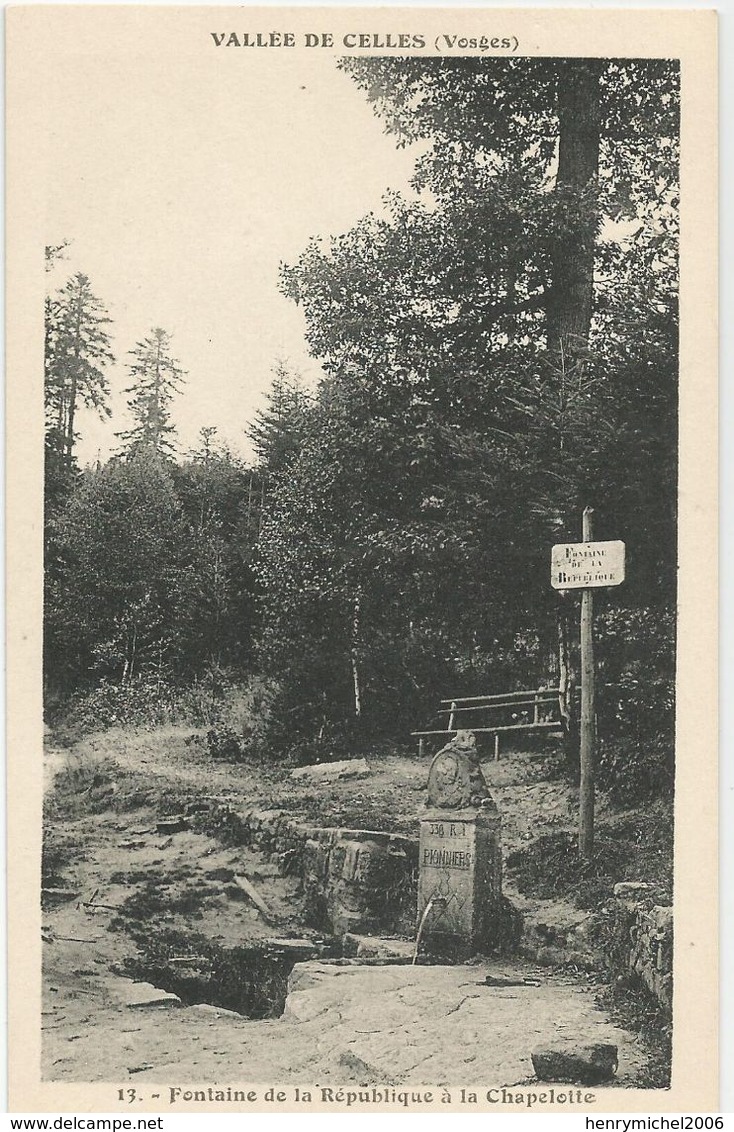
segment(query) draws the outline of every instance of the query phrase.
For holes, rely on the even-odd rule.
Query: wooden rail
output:
[[[446,728],[420,730],[412,732],[412,736],[419,739],[419,754],[423,755],[425,748],[424,738],[442,735],[453,736],[460,729],[457,725],[457,716],[465,714],[485,714],[490,711],[528,708],[532,709],[532,721],[493,724],[483,721],[481,726],[474,726],[467,722],[462,728],[476,734],[493,734],[495,739],[494,750],[495,759],[499,758],[500,734],[515,731],[548,731],[563,732],[559,709],[556,713],[557,719],[540,719],[540,707],[554,704],[558,710],[560,690],[556,688],[541,688],[480,696],[464,697],[442,700],[436,716],[449,715]]]

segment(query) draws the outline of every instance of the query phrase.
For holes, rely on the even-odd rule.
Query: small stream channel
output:
[[[119,972],[126,977],[178,995],[184,1005],[206,1004],[235,1012],[251,1020],[278,1018],[284,1013],[290,976],[296,963],[314,959],[329,964],[370,966],[377,965],[410,964],[410,957],[360,958],[344,955],[343,939],[336,937],[315,941],[271,941],[258,945],[246,945],[228,949],[209,942],[196,954],[184,955],[181,946],[176,947],[177,955],[171,954],[170,941],[164,936],[145,941],[142,954],[127,960]],[[416,958],[419,964],[452,963],[455,959],[422,954]]]
[[[243,946],[227,949],[209,943],[205,954],[173,957],[162,954],[153,941],[140,956],[127,960],[122,971],[126,977],[150,983],[161,989],[178,995],[184,1005],[208,1004],[235,1012],[254,1020],[280,1017],[284,1011],[290,975],[296,963],[311,958],[327,958],[336,954],[339,943],[314,943],[311,953],[301,944],[291,946],[285,941],[280,945]]]

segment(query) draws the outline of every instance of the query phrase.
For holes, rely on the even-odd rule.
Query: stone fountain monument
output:
[[[474,735],[469,731],[460,731],[434,758],[429,770],[426,809],[420,821],[418,907],[419,943],[423,942],[427,951],[465,956],[474,952],[489,952],[501,944],[506,923],[506,903],[502,897],[501,819],[481,770]]]

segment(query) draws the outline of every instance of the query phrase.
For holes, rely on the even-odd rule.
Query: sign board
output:
[[[620,540],[600,542],[586,542],[570,544],[560,544],[553,546],[551,558],[551,587],[561,590],[621,585],[625,577],[625,543]]]

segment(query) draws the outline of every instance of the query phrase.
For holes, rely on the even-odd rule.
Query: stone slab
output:
[[[370,768],[364,758],[334,762],[314,764],[298,768],[291,771],[290,778],[297,780],[307,780],[319,782],[336,780],[351,777],[364,777],[370,773]]]
[[[654,892],[653,886],[644,882],[620,882],[614,885],[613,895],[617,898],[633,898],[637,897],[643,899]]]
[[[567,1043],[563,1046],[533,1050],[531,1057],[536,1074],[540,1080],[549,1082],[578,1083],[589,1085],[599,1085],[612,1079],[616,1071],[618,1062],[618,1051],[616,1045],[609,1043],[596,1043],[589,1045]]]
[[[181,1005],[181,1000],[177,995],[158,988],[148,982],[134,982],[130,980],[120,978],[105,980],[105,989],[111,999],[119,1005],[131,1008],[140,1008],[164,1006],[168,1007]]]
[[[266,939],[265,944],[266,949],[282,950],[302,958],[304,957],[313,958],[324,952],[324,944],[316,942],[312,940],[300,938],[273,938]]]
[[[240,1013],[231,1010],[206,1003],[200,1003],[192,1006],[188,1008],[189,1011],[213,1018],[228,1017],[234,1018],[244,1023],[248,1020]]]
[[[346,933],[343,939],[344,955],[359,958],[398,959],[409,963],[412,959],[415,951],[415,941],[356,934],[352,933]]]

